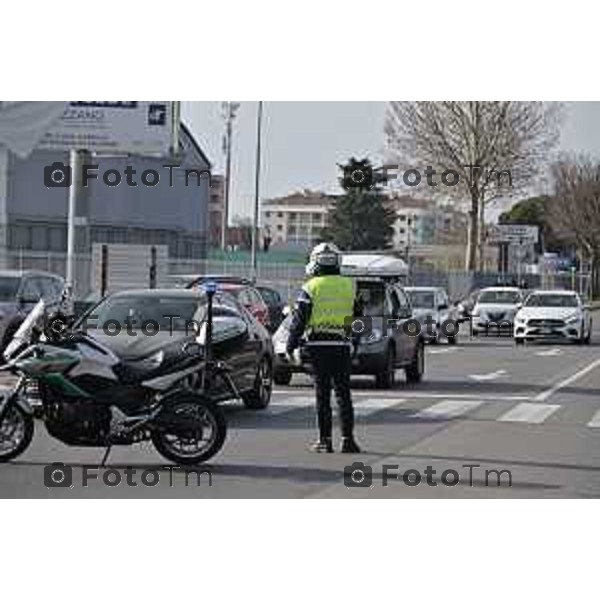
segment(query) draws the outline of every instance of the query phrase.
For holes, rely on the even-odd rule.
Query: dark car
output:
[[[412,309],[408,298],[401,285],[384,279],[371,279],[357,279],[357,292],[362,301],[363,315],[371,320],[371,331],[369,335],[360,337],[352,365],[352,374],[374,375],[377,388],[392,388],[395,384],[395,373],[398,368],[404,369],[408,383],[416,383],[420,381],[424,372],[424,358],[423,335],[408,335],[402,327],[412,316]],[[274,379],[277,384],[285,385],[289,383],[294,372],[310,372],[310,365],[306,354],[301,348],[300,357],[300,364],[291,364],[286,360],[285,353],[291,318],[288,314],[273,337],[275,353],[275,368]]]
[[[284,318],[284,309],[286,305],[280,294],[276,289],[262,285],[257,285],[256,288],[265,302],[268,308],[270,321],[269,325],[269,329],[272,333],[277,330]]]
[[[197,289],[204,283],[208,281],[214,281],[219,285],[219,289],[232,295],[266,328],[270,329],[270,319],[268,306],[259,292],[251,281],[240,277],[220,275],[205,275],[192,278],[188,276],[179,276],[180,278],[184,277],[188,277],[188,281],[186,285],[186,289]]]
[[[62,277],[49,272],[29,270],[20,271],[16,270],[1,270],[0,275],[0,350],[3,350],[10,341],[21,323],[39,300],[43,299],[49,310],[58,308],[64,288],[64,281]]]
[[[201,290],[154,289],[118,292],[103,299],[77,326],[86,328],[91,335],[98,338],[125,362],[156,360],[179,355],[182,344],[195,338],[201,345],[205,331],[202,324],[206,314],[206,296]],[[232,381],[248,408],[259,409],[266,408],[270,401],[272,386],[273,351],[269,333],[236,299],[220,291],[214,296],[213,325],[214,357],[226,364]],[[217,400],[227,400],[232,398],[232,393],[225,381],[219,380],[213,391]],[[191,374],[190,385],[197,385],[199,380],[194,381]]]

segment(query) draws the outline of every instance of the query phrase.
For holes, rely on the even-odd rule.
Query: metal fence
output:
[[[446,288],[452,301],[458,300],[466,296],[471,290],[500,283],[511,284],[523,280],[529,289],[544,288],[575,289],[584,296],[589,298],[590,286],[590,276],[585,273],[564,273],[524,274],[500,273],[491,271],[471,273],[460,270],[436,270],[420,269],[416,267],[412,269],[407,283],[411,285],[426,286],[438,286]],[[244,277],[248,277],[251,272],[251,262],[206,259],[198,260],[169,259],[167,267],[159,270],[160,276],[155,283],[159,286],[173,286],[173,275],[186,274],[223,274]],[[292,299],[305,279],[304,264],[288,263],[258,262],[258,281],[267,285],[274,287],[287,299]],[[45,270],[65,276],[66,267],[66,255],[62,253],[55,253],[28,251],[8,251],[0,254],[0,268]],[[77,255],[75,261],[75,294],[77,298],[84,298],[92,292],[97,291],[93,278],[92,259],[90,255]],[[136,280],[144,279],[144,274],[136,273]],[[109,265],[108,289],[110,293],[110,267]],[[150,272],[146,280],[150,286]]]

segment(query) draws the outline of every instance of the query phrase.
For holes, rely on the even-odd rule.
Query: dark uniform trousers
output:
[[[331,392],[333,387],[335,391],[341,428],[342,437],[353,437],[354,413],[351,398],[350,386],[351,364],[351,347],[347,344],[320,344],[316,341],[311,341],[307,347],[313,367],[316,387],[316,402],[318,427],[321,438],[331,438],[332,430]]]

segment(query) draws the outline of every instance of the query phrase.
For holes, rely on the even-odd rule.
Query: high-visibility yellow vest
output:
[[[327,275],[312,278],[304,284],[303,289],[310,297],[312,302],[312,309],[308,327],[313,331],[338,331],[343,334],[345,319],[353,316],[355,292],[353,279],[337,275]]]

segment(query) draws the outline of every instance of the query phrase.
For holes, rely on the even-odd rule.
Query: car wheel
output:
[[[422,379],[425,368],[425,353],[423,344],[418,343],[412,360],[409,366],[405,368],[406,380],[409,383],[419,383]]]
[[[395,367],[396,355],[393,346],[389,346],[386,355],[384,370],[375,376],[375,384],[378,389],[389,389],[395,386]]]
[[[280,369],[275,371],[273,379],[275,384],[280,385],[286,386],[290,384],[293,375],[291,371],[286,369]]]
[[[590,321],[588,332],[585,338],[584,337],[584,342],[587,346],[588,345],[591,343],[592,329],[592,321]]]
[[[269,405],[271,397],[273,382],[273,374],[270,360],[266,357],[263,357],[258,364],[253,388],[248,392],[244,393],[242,397],[245,406],[250,409],[257,410],[265,409]]]
[[[447,336],[447,340],[448,344],[453,345],[454,345],[457,343],[458,339],[458,334],[450,336]]]

